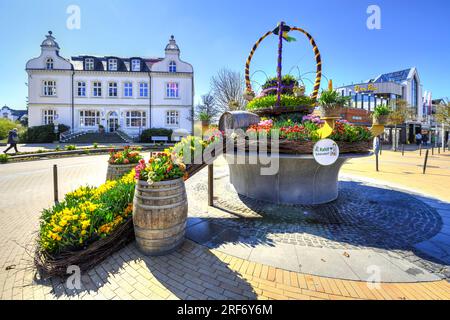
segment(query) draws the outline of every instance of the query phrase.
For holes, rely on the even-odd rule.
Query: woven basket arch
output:
[[[313,48],[314,53],[316,62],[316,76],[314,84],[314,88],[311,97],[314,101],[317,99],[320,87],[322,75],[322,62],[320,52],[315,41],[311,35],[302,28],[294,27],[290,27],[290,31],[298,31],[304,34],[309,40]],[[259,46],[262,41],[274,32],[269,31],[256,41],[247,59],[245,69],[245,79],[247,92],[253,92],[250,79],[250,67],[251,61],[256,50]]]

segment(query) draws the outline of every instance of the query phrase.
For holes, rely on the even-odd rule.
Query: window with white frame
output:
[[[127,111],[126,114],[126,126],[129,127],[145,127],[146,125],[146,112],[144,111]]]
[[[169,64],[169,72],[173,73],[176,72],[176,65],[175,61],[171,61]]]
[[[101,97],[102,95],[102,86],[101,82],[96,82],[98,81],[94,82],[93,83],[92,89],[93,91],[93,96],[96,97]]]
[[[148,97],[148,84],[147,82],[143,82],[139,84],[139,96],[142,97]]]
[[[118,95],[118,86],[116,82],[110,82],[108,85],[108,96],[111,97],[117,97]]]
[[[132,97],[133,93],[131,92],[133,91],[132,88],[132,83],[130,82],[125,82],[124,85],[124,97]]]
[[[81,111],[80,112],[80,126],[83,127],[94,127],[100,124],[100,113],[99,111],[91,110],[83,110]]]
[[[108,59],[108,70],[113,71],[117,71],[118,67],[118,60],[116,59]]]
[[[140,71],[141,65],[141,63],[139,59],[132,59],[131,62],[132,67],[131,68],[132,71]]]
[[[43,95],[46,96],[56,96],[56,81],[52,80],[46,80],[44,81],[43,82]]]
[[[166,84],[166,97],[169,98],[178,98],[179,96],[179,84],[175,82],[170,82]]]
[[[86,97],[86,82],[82,81],[78,81],[77,84],[77,93],[78,97]]]
[[[166,112],[166,125],[169,126],[178,126],[179,124],[179,112],[175,110],[171,110]]]
[[[49,109],[51,110],[43,110],[43,123],[44,125],[53,124],[55,118],[56,112],[57,111]]]
[[[46,61],[46,69],[48,70],[52,70],[54,67],[54,62],[52,58],[48,58]]]
[[[92,58],[86,58],[85,61],[85,70],[94,70],[94,59]]]

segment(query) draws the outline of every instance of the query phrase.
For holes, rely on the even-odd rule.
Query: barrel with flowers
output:
[[[179,157],[174,153],[167,151],[156,154],[150,158],[147,163],[141,159],[136,167],[136,185],[133,203],[133,220],[136,242],[140,251],[147,255],[160,255],[165,254],[174,250],[184,241],[188,206],[187,198],[184,181],[186,175],[186,167]]]
[[[108,161],[108,167],[107,171],[106,180],[115,180],[121,177],[125,174],[131,171],[136,165],[142,157],[139,152],[139,149],[134,147],[126,146],[123,151],[115,151],[114,149],[110,150],[110,157]]]

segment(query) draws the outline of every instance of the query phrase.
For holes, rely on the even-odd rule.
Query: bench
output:
[[[153,142],[168,142],[169,140],[170,139],[166,136],[152,136],[151,139]]]

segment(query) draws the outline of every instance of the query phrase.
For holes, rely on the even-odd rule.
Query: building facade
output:
[[[27,121],[27,111],[25,110],[15,110],[5,105],[0,110],[1,119],[2,118],[7,119],[11,121]]]
[[[393,135],[392,128],[388,126],[386,130],[386,137],[385,141],[392,144],[392,137],[395,136],[399,138],[399,143],[413,143],[415,139],[415,134],[422,131],[422,125],[426,124],[423,104],[423,89],[417,69],[418,68],[410,68],[404,70],[382,74],[363,83],[347,85],[335,89],[343,95],[351,97],[351,107],[353,108],[366,110],[368,112],[372,112],[376,106],[385,104],[395,108],[396,101],[400,99],[406,101],[413,115],[412,119],[407,119],[406,123],[399,125],[397,129],[399,131],[397,135]]]
[[[138,136],[142,130],[149,128],[165,128],[172,129],[175,135],[184,135],[192,133],[193,127],[192,119],[194,90],[193,67],[180,59],[180,50],[172,35],[165,49],[164,58],[123,57],[109,56],[102,57],[90,55],[81,55],[66,59],[60,55],[60,47],[50,31],[41,45],[41,53],[39,57],[29,60],[25,66],[28,74],[29,118],[29,127],[48,124],[66,124],[72,132],[89,131],[97,131],[102,127],[107,132],[114,132],[120,130],[133,137]]]

